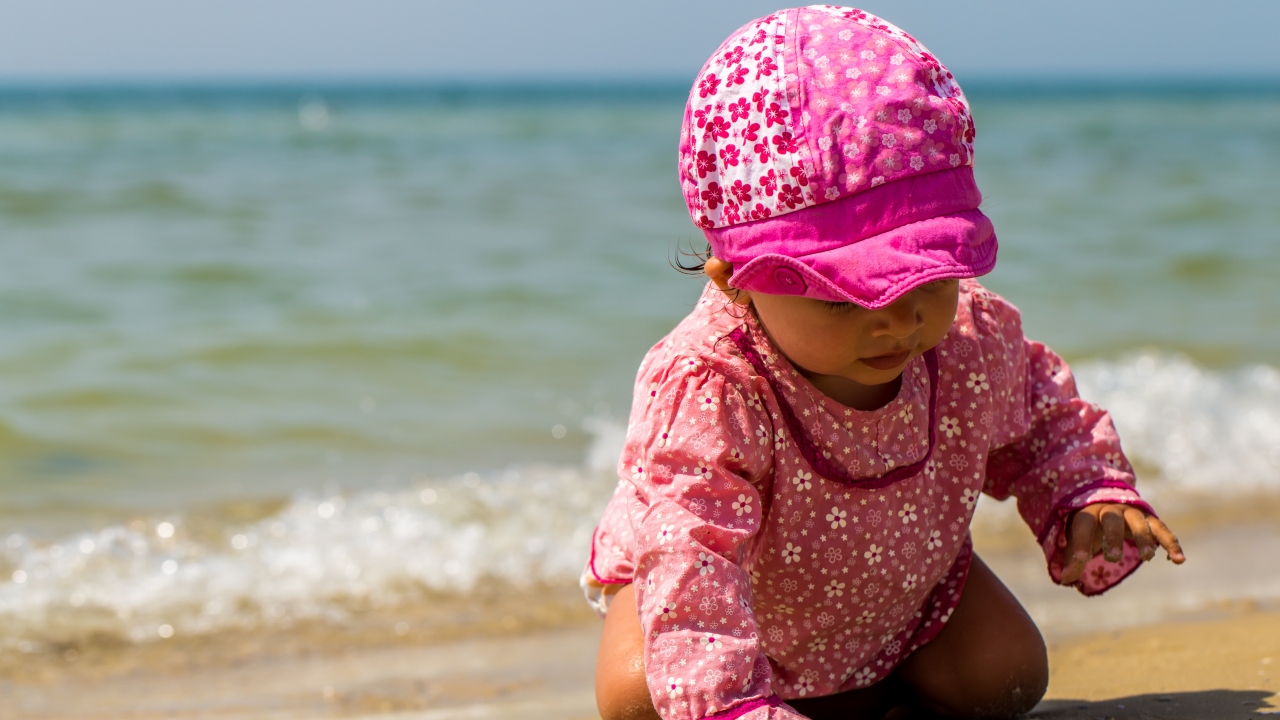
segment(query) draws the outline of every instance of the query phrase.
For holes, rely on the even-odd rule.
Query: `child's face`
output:
[[[916,288],[885,308],[873,310],[850,303],[837,305],[801,296],[739,292],[735,301],[741,304],[751,303],[771,339],[793,364],[808,376],[830,376],[866,386],[882,385],[896,380],[909,360],[937,345],[948,332],[955,318],[958,304],[959,281],[953,279],[936,281]],[[722,289],[726,288],[731,266],[713,258],[707,265],[707,274]]]
[[[957,311],[959,284],[957,280],[940,280],[917,288],[885,308],[872,310],[850,303],[837,305],[799,296],[752,293],[751,298],[760,320],[777,346],[795,366],[810,374],[834,376],[871,386],[892,382],[900,375],[909,360],[937,345],[950,329]]]

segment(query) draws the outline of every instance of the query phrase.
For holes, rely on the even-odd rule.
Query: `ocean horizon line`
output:
[[[73,78],[39,79],[0,78],[0,110],[5,102],[116,99],[187,101],[293,101],[313,95],[325,100],[374,101],[403,101],[454,104],[554,101],[647,100],[683,99],[691,80],[674,76],[572,77],[429,78],[368,77],[364,78],[267,78],[77,79]],[[1200,98],[1280,95],[1280,75],[1237,76],[1227,80],[1204,76],[1112,76],[1072,75],[976,74],[962,83],[969,96],[999,99],[1052,99],[1193,97]]]

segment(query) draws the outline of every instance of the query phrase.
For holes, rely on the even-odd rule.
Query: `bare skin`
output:
[[[1031,709],[1042,697],[1049,676],[1043,640],[1024,609],[976,555],[959,604],[942,633],[903,662],[886,680],[864,690],[791,702],[795,709],[813,720],[894,717],[1013,718]],[[940,343],[955,320],[959,294],[959,281],[945,279],[919,287],[884,308],[873,310],[849,303],[837,304],[802,297],[753,293],[729,287],[733,265],[711,257],[704,272],[735,303],[754,312],[772,341],[794,366],[823,393],[848,406],[870,411],[884,406],[897,395],[906,363]],[[1138,508],[1117,504],[1095,504],[1077,511],[1069,518],[1062,584],[1076,583],[1090,559],[1100,552],[1108,562],[1120,562],[1126,538],[1134,541],[1144,562],[1153,558],[1158,545],[1176,565],[1186,561],[1178,540],[1163,522]],[[657,719],[645,680],[642,633],[636,613],[634,595],[629,585],[618,594],[607,617],[597,664],[597,701],[603,720],[650,720]]]

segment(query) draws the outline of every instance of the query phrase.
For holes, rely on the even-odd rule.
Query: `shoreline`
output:
[[[320,653],[263,656],[214,666],[140,669],[91,679],[73,674],[0,682],[1,716],[37,720],[131,718],[138,720],[157,718],[308,720],[318,718],[413,720],[477,720],[518,716],[530,720],[596,720],[592,684],[595,651],[601,624],[592,622],[508,637],[495,637],[417,646],[375,646]],[[1215,619],[1167,623],[1096,634],[1050,643],[1051,680],[1047,697],[1028,717],[1046,720],[1155,720],[1263,718],[1280,711],[1280,613],[1238,607]]]
[[[592,684],[600,623],[568,583],[519,589],[482,586],[468,596],[424,595],[405,605],[352,607],[341,616],[268,627],[249,627],[135,643],[104,635],[85,636],[73,644],[44,643],[37,652],[0,651],[0,720],[12,717],[36,720],[182,717],[197,720],[306,720],[329,717],[446,720],[518,716],[530,720],[596,720]],[[1156,560],[1107,595],[1087,599],[1047,581],[1042,557],[1019,520],[1009,525],[1010,504],[990,503],[975,530],[975,547],[1033,616],[1049,643],[1052,672],[1049,697],[1031,717],[1061,720],[1104,718],[1258,718],[1253,709],[1280,705],[1275,677],[1280,676],[1280,526],[1260,520],[1234,526],[1192,524],[1183,535],[1190,561],[1181,567]]]

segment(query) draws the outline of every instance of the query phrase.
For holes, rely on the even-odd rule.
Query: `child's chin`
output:
[[[868,386],[878,386],[894,382],[902,375],[905,368],[906,362],[891,369],[883,370],[870,367],[859,362],[857,368],[846,377],[860,384]]]

